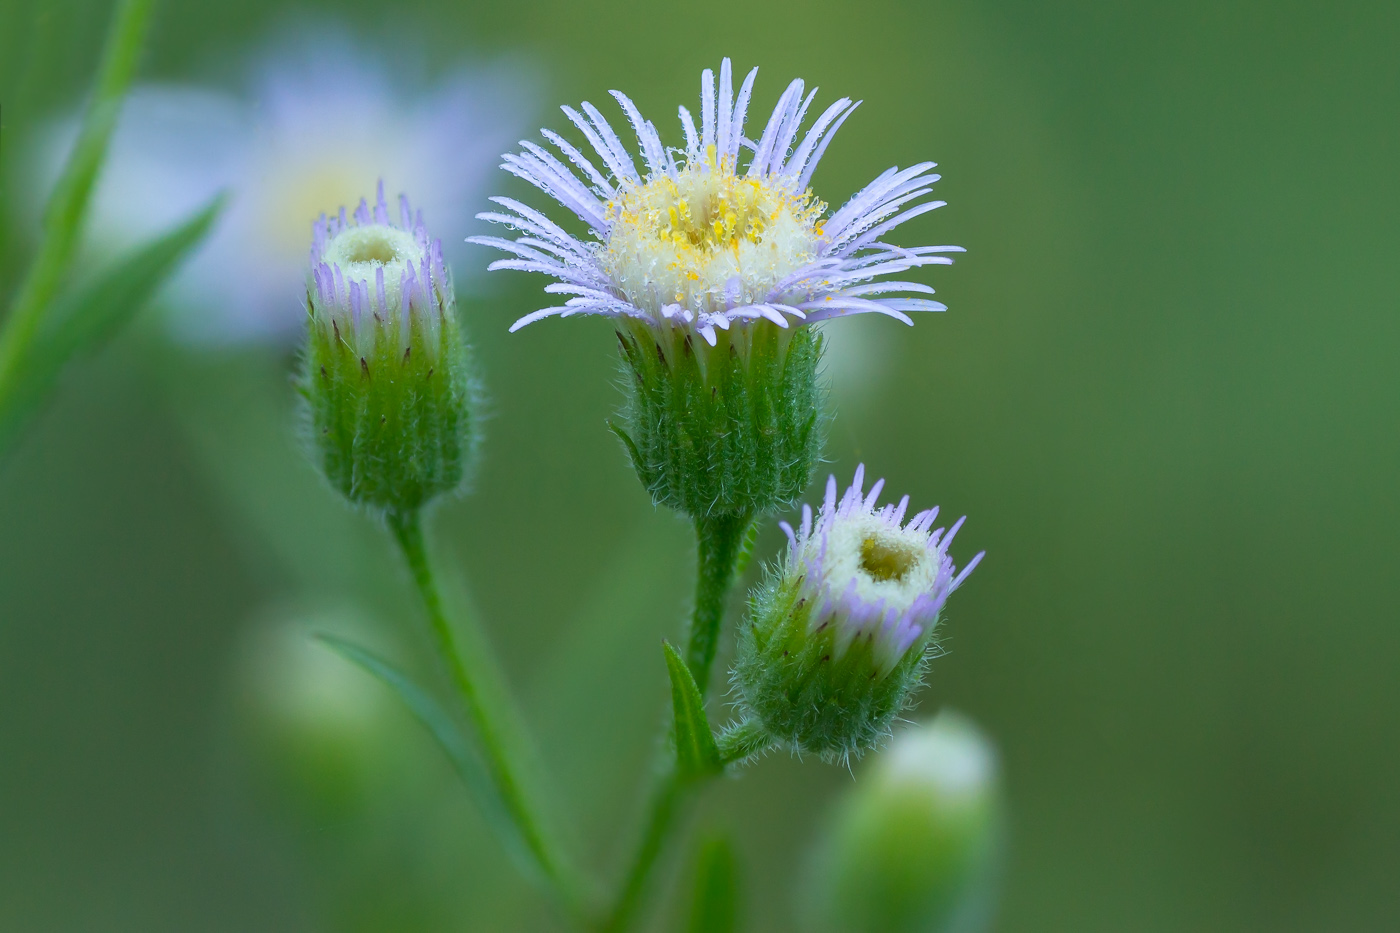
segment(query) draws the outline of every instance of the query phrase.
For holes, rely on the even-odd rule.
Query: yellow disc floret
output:
[[[644,183],[625,186],[607,208],[612,225],[602,258],[605,270],[631,303],[654,313],[671,304],[680,304],[695,313],[721,311],[729,306],[763,302],[774,285],[815,258],[824,206],[810,191],[792,192],[781,179],[738,176],[728,158],[716,163],[713,146],[706,160],[680,168],[673,174],[659,173]]]

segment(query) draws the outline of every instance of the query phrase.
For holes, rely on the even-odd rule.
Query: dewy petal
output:
[[[780,99],[772,114],[758,143],[748,172],[749,176],[769,174],[771,161],[778,134],[795,104],[800,97],[804,85],[801,79],[795,79],[789,85]]]
[[[699,136],[693,119],[689,110],[683,106],[678,107],[678,116],[681,121],[686,142],[686,154],[689,161],[699,161],[701,152]]]

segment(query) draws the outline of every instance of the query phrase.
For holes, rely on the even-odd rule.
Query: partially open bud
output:
[[[862,492],[864,466],[839,502],[835,477],[829,479],[824,503],[815,521],[810,506],[804,506],[802,524],[796,531],[783,522],[790,544],[786,558],[754,595],[748,620],[741,629],[733,679],[744,704],[778,744],[837,760],[871,749],[880,741],[922,677],[934,630],[945,602],[981,559],[980,553],[958,574],[947,550],[963,521],[930,531],[938,510],[923,511],[902,525],[909,499],[874,509],[884,480],[876,482],[868,494]]]
[[[989,928],[1001,852],[1002,816],[995,749],[972,722],[946,711],[930,723],[907,729],[859,776],[838,807],[834,819],[817,848],[809,885],[801,904],[810,929],[833,933],[974,933]]]
[[[781,327],[764,319],[716,332],[713,346],[686,328],[660,327],[637,320],[623,320],[618,332],[627,373],[626,427],[617,429],[627,446],[635,470],[655,501],[695,517],[723,514],[760,514],[793,502],[807,486],[821,454],[823,427],[816,369],[821,353],[821,336],[811,327]]]
[[[410,513],[440,494],[458,489],[466,478],[473,445],[473,386],[452,292],[439,241],[429,239],[420,216],[412,215],[406,197],[400,197],[398,224],[391,221],[381,182],[373,211],[363,199],[352,217],[321,218],[315,225],[308,285],[308,340],[302,389],[310,404],[311,425],[318,462],[332,485],[353,503],[388,512]]]

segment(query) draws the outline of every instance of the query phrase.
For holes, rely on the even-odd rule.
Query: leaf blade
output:
[[[0,450],[4,449],[30,415],[48,395],[66,362],[103,344],[142,308],[180,263],[208,235],[226,200],[222,193],[190,218],[163,234],[153,238],[69,296],[56,302],[25,359],[18,366],[8,390],[0,400]]]
[[[39,250],[13,300],[10,311],[0,327],[0,398],[8,399],[72,259],[100,169],[143,46],[154,0],[123,0],[117,5],[107,32],[102,59],[76,141],[46,206]]]
[[[534,872],[534,864],[513,822],[501,803],[484,765],[453,717],[425,690],[399,669],[368,649],[330,633],[318,633],[314,637],[348,661],[366,671],[392,690],[421,724],[429,731],[477,802],[492,828],[506,844],[512,856],[523,869]]]
[[[678,773],[685,778],[696,778],[719,773],[722,769],[718,749],[705,712],[703,699],[689,667],[669,643],[662,641],[672,688],[674,731]]]

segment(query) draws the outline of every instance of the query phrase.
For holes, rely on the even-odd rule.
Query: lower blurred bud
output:
[[[352,612],[323,611],[312,614],[279,612],[251,632],[239,671],[239,730],[260,782],[277,798],[316,820],[345,818],[359,809],[375,785],[385,776],[387,759],[393,759],[391,701],[380,684],[314,639],[315,633],[358,631],[365,627]]]
[[[974,933],[990,927],[1002,842],[1002,817],[996,754],[989,740],[967,718],[945,711],[933,721],[901,732],[841,801],[833,822],[819,841],[802,910],[807,928],[825,933]]]

